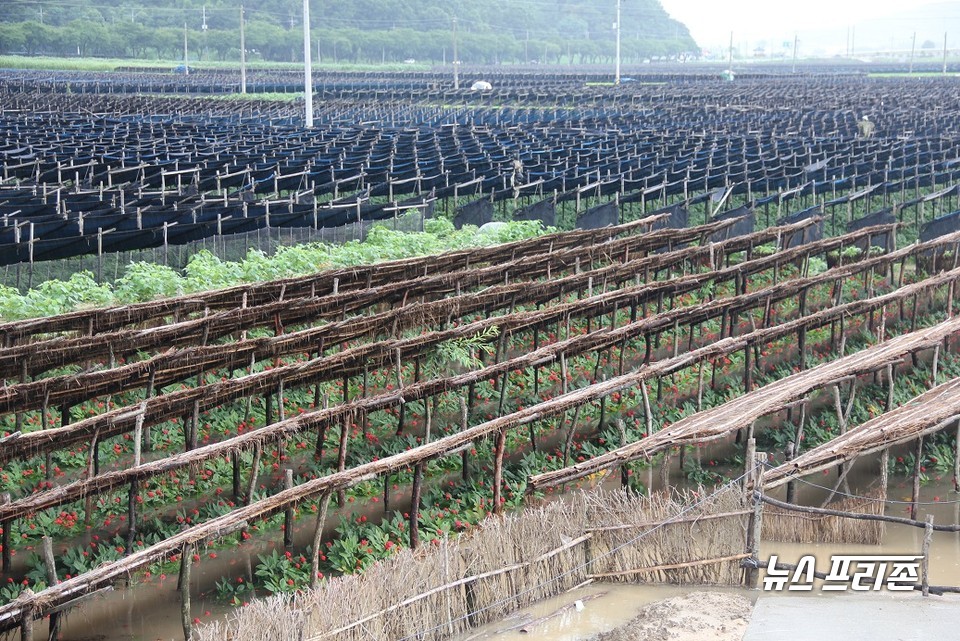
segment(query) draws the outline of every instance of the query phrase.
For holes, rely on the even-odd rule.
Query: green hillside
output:
[[[459,58],[466,64],[541,62],[602,63],[613,57],[616,0],[356,0],[310,0],[314,47],[323,62],[394,62],[412,59],[430,63],[452,60],[453,20],[457,21]],[[185,23],[191,50],[206,60],[230,60],[239,58],[239,0],[157,0],[153,2],[121,0],[54,0],[41,2],[0,1],[0,53],[147,58],[176,58],[181,56]],[[687,28],[667,15],[657,0],[622,0],[622,52],[625,62],[697,50]],[[253,59],[294,62],[302,57],[302,3],[296,0],[248,0],[245,44]]]

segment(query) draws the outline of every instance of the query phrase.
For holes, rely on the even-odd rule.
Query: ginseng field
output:
[[[430,74],[320,77],[315,129],[301,127],[294,103],[214,99],[232,79],[213,77],[192,95],[133,95],[157,79],[134,74],[45,78],[5,71],[0,77],[2,261],[20,265],[182,243],[273,227],[319,228],[392,221],[408,212],[465,225],[535,219],[552,228],[524,240],[116,306],[0,323],[0,467],[3,585],[0,591],[0,629],[44,634],[109,590],[144,589],[177,573],[186,587],[176,616],[188,638],[208,619],[191,609],[191,566],[217,567],[200,592],[237,605],[272,594],[288,594],[365,569],[403,549],[431,546],[568,487],[607,483],[644,491],[643,468],[709,485],[742,463],[743,444],[754,438],[773,460],[760,481],[771,489],[799,476],[921,438],[913,463],[955,474],[955,435],[944,432],[960,412],[955,305],[960,237],[960,119],[951,78],[871,79],[859,75],[773,74],[724,83],[698,73],[614,86],[590,86],[574,75],[504,75],[494,92],[431,90],[440,80]],[[211,561],[243,553],[254,560],[245,569]],[[864,114],[877,123],[871,136],[857,127]],[[912,471],[901,459],[893,473]]]

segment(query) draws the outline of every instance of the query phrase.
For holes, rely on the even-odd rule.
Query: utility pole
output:
[[[616,66],[614,84],[618,86],[621,82],[621,0],[617,0],[616,11]]]
[[[246,62],[245,47],[245,34],[244,27],[245,17],[243,4],[240,8],[240,94],[247,94]]]
[[[304,44],[304,63],[305,85],[305,128],[313,128],[313,101],[312,68],[310,38],[309,0],[303,0],[303,22]]]
[[[796,73],[797,60],[798,52],[798,37],[795,33],[793,52],[793,56],[792,73]]]
[[[189,76],[188,51],[188,39],[187,24],[185,21],[184,26],[184,41],[184,74]]]
[[[947,56],[948,52],[947,45],[947,31],[944,34],[943,58],[942,65],[942,73],[945,75],[947,72]]]
[[[910,58],[909,67],[909,73],[912,74],[914,67],[914,62],[916,39],[916,32],[914,32],[912,38],[912,42]]]
[[[200,54],[200,59],[205,59],[207,52],[207,36],[208,26],[206,20],[205,4],[202,7],[202,24],[201,28],[203,36],[202,46]]]
[[[459,64],[458,53],[457,30],[457,18],[454,17],[452,22],[453,30],[453,55],[454,89],[458,90],[460,86],[459,79]]]

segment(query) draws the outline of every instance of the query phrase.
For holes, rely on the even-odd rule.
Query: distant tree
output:
[[[208,48],[214,52],[220,61],[239,58],[239,30],[209,30],[206,35],[206,43]]]
[[[148,47],[154,49],[158,59],[165,58],[171,59],[182,57],[182,32],[174,28],[157,28],[149,31],[147,39]]]
[[[57,32],[53,27],[34,21],[29,21],[22,24],[26,52],[30,55],[35,55],[52,49],[56,43],[56,38]]]
[[[14,23],[0,23],[0,51],[11,53],[24,51],[26,47],[26,36],[22,24]]]
[[[320,58],[327,61],[433,60],[452,59],[452,19],[457,17],[462,45],[460,55],[465,64],[533,60],[595,62],[609,59],[615,32],[611,28],[614,1],[548,0],[527,3],[510,0],[312,0],[314,47],[319,46]],[[40,4],[0,1],[0,24],[15,24],[17,28],[6,26],[0,38],[0,50],[24,50],[32,54],[55,52],[76,53],[77,48],[90,55],[181,57],[184,26],[186,22],[191,50],[199,54],[202,47],[221,60],[236,57],[238,47],[239,7],[243,0],[81,0],[43,5],[43,24],[39,24]],[[658,0],[632,0],[623,3],[624,52],[626,56],[669,55],[698,49],[685,26],[669,18]],[[248,48],[268,60],[301,59],[299,4],[290,0],[246,0]],[[205,6],[208,29],[203,39],[199,30]],[[626,46],[629,39],[643,44]]]
[[[302,32],[294,33],[277,25],[261,20],[256,20],[249,23],[246,28],[245,41],[248,49],[257,50],[265,60],[285,60],[289,55],[291,43],[297,41],[298,35],[302,38]]]
[[[62,32],[70,49],[76,47],[77,54],[83,56],[99,55],[103,53],[104,43],[109,38],[109,33],[102,23],[83,19],[79,19],[66,24]]]

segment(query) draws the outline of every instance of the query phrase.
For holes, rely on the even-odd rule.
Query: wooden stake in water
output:
[[[925,522],[925,531],[922,548],[921,577],[922,592],[923,596],[929,596],[929,555],[933,532],[934,514],[927,514]]]
[[[189,545],[185,545],[182,549],[180,575],[179,581],[181,597],[181,619],[184,636],[185,641],[192,641],[192,625],[190,591],[190,578],[192,562],[192,552]]]

